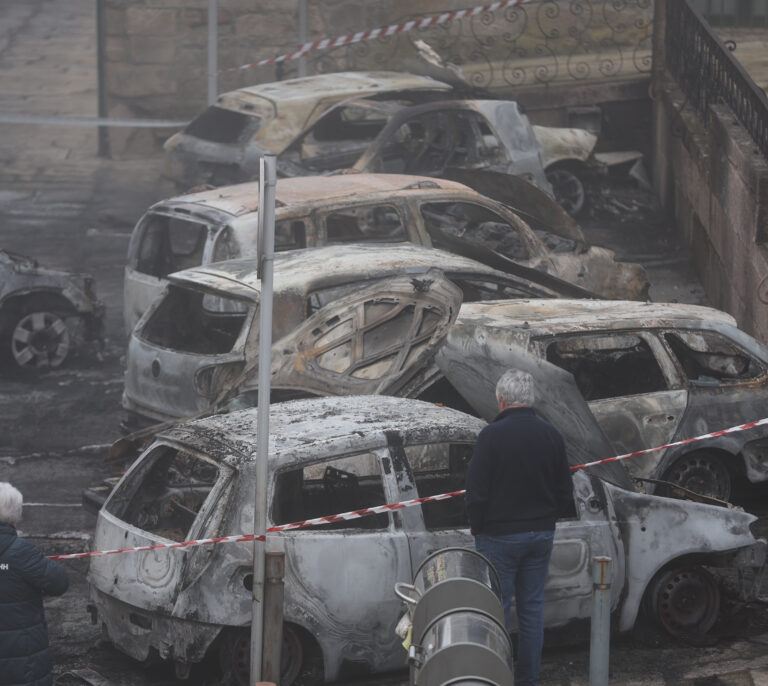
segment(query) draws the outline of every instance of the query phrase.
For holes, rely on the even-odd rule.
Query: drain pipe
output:
[[[612,558],[599,556],[593,558],[593,600],[591,624],[590,651],[590,671],[589,682],[590,686],[609,686],[610,626],[611,595],[612,573]]]

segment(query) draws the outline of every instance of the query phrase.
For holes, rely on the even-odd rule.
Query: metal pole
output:
[[[610,630],[611,593],[612,575],[612,559],[608,557],[593,557],[593,600],[591,624],[590,651],[590,673],[589,682],[590,686],[607,686],[609,682]]]
[[[276,176],[276,159],[274,155],[264,155],[260,161],[260,183],[263,188],[263,201],[259,206],[260,246],[259,260],[261,288],[259,335],[258,403],[257,416],[257,457],[255,475],[254,521],[254,532],[257,537],[264,537],[266,529],[267,488],[269,441],[269,417],[270,401],[274,251],[274,219]],[[253,563],[253,584],[250,665],[251,685],[261,681],[262,665],[265,558],[265,544],[255,540]]]
[[[302,45],[308,41],[308,0],[298,0],[298,16],[299,38],[299,43]],[[299,77],[305,77],[307,74],[307,60],[305,56],[300,58],[299,57],[298,72]]]
[[[106,75],[105,34],[106,30],[105,23],[105,0],[97,0],[96,7],[97,49],[97,82],[98,118],[106,118],[108,114],[106,86]],[[105,157],[110,157],[110,145],[108,129],[103,126],[98,126],[98,156]]]
[[[279,684],[281,673],[281,653],[283,633],[284,578],[285,566],[285,554],[281,552],[266,552],[265,577],[264,624],[263,667],[262,674],[264,682]]]
[[[218,0],[208,0],[208,55],[207,59],[208,71],[208,77],[207,102],[210,106],[215,103],[217,96],[218,47]]]

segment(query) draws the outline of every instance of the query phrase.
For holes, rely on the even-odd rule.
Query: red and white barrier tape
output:
[[[308,42],[301,45],[293,52],[243,65],[222,70],[219,73],[243,70],[290,60],[302,58],[312,51],[338,47],[373,39],[407,32],[417,29],[423,29],[476,15],[526,3],[533,0],[501,0],[486,5],[445,13],[431,17],[387,26],[312,42]]]
[[[445,500],[466,494],[464,489],[452,492],[368,508],[276,526],[267,529],[267,534],[312,527],[336,522],[352,520],[375,514],[385,513],[426,503]],[[237,542],[264,541],[264,536],[257,537],[253,534],[245,534],[163,544],[52,556],[48,559],[57,560],[75,559],[132,552],[141,552],[165,549],[185,548],[213,544]],[[602,464],[623,460],[661,450],[742,431],[768,424],[768,418],[763,419],[656,447],[633,452],[571,467],[572,471],[596,466]]]

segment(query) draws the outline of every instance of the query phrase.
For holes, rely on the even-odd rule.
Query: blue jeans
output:
[[[554,541],[554,531],[539,531],[502,535],[476,535],[475,542],[477,551],[490,560],[500,577],[506,623],[509,629],[512,599],[515,599],[518,624],[518,648],[515,666],[515,686],[535,686],[539,678],[543,637],[544,588]]]

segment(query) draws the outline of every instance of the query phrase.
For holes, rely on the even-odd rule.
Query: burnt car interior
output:
[[[184,130],[186,134],[205,140],[218,143],[237,143],[246,131],[252,135],[258,130],[260,121],[256,115],[249,115],[215,106],[211,106],[188,124]]]
[[[582,396],[588,401],[667,390],[667,384],[660,367],[647,342],[634,335],[570,337],[552,342],[546,348],[547,361],[571,373]]]
[[[746,380],[760,377],[765,370],[751,357],[739,350],[723,337],[711,332],[666,332],[664,338],[680,364],[688,380],[701,384],[718,384],[722,381]]]
[[[171,273],[200,265],[202,262],[208,231],[207,225],[193,220],[159,214],[151,214],[147,218],[141,232],[140,241],[135,267],[138,271],[161,279]]]
[[[232,350],[244,325],[248,308],[248,304],[232,299],[178,287],[172,285],[139,334],[147,342],[166,348],[189,353],[210,355],[223,354]]]
[[[275,525],[285,524],[328,515],[333,512],[346,512],[385,504],[386,500],[378,456],[368,453],[335,459],[306,467],[302,467],[281,472],[276,477],[272,514],[272,519]],[[312,528],[312,530],[355,529],[369,530],[388,528],[390,515],[384,513],[353,520],[344,520]]]
[[[124,480],[105,508],[110,514],[139,529],[175,541],[184,541],[200,509],[210,493],[219,476],[219,467],[214,463],[172,447],[162,445],[155,448],[153,456],[145,462],[144,471],[140,478]]]
[[[330,244],[351,242],[372,241],[394,243],[407,241],[408,237],[399,213],[394,206],[384,205],[347,208],[329,213],[325,218],[327,241]]]
[[[461,202],[437,202],[424,204],[421,209],[426,229],[433,241],[435,247],[442,248],[441,237],[445,234],[466,240],[476,245],[489,248],[515,260],[527,260],[531,258],[530,249],[521,235],[519,229],[489,209],[473,203]]]

